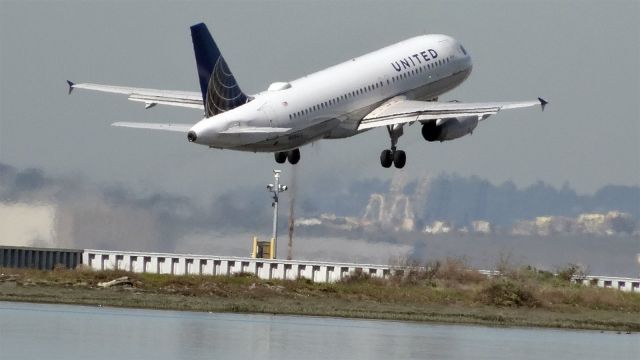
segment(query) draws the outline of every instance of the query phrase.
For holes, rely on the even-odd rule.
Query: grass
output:
[[[502,276],[488,277],[471,269],[459,258],[412,267],[405,275],[382,279],[371,278],[364,273],[357,273],[337,283],[314,283],[303,279],[295,281],[263,280],[248,274],[229,276],[180,276],[130,273],[121,271],[94,271],[85,269],[44,271],[24,269],[0,269],[0,300],[42,302],[203,311],[272,313],[457,323],[468,323],[505,326],[532,326],[629,331],[640,331],[640,294],[627,293],[616,290],[582,286],[570,282],[571,275],[557,276],[529,267],[503,269]],[[99,282],[108,281],[126,275],[130,280],[130,284],[104,289],[97,286]],[[575,273],[576,269],[566,268],[566,273]]]

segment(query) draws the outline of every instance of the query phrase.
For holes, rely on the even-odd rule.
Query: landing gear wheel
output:
[[[289,163],[290,163],[293,165],[297,164],[299,162],[301,155],[300,157],[300,153],[299,149],[296,148],[296,149],[289,151],[287,155]]]
[[[406,160],[406,156],[405,152],[401,150],[397,150],[393,155],[393,162],[395,167],[399,169],[403,168],[405,166]]]
[[[274,152],[275,161],[280,164],[284,163],[287,159],[287,153],[285,152],[276,152],[275,154]]]
[[[388,168],[392,165],[394,157],[392,151],[388,149],[384,149],[386,150],[383,150],[380,156],[380,160],[381,164],[384,168]]]

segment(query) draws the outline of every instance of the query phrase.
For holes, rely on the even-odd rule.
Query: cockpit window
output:
[[[465,49],[462,45],[460,45],[460,49],[465,56],[467,55],[467,53]]]

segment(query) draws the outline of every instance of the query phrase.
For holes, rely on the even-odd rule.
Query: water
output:
[[[405,359],[640,359],[640,334],[618,334],[610,332],[512,328],[493,328],[474,326],[425,324],[417,323],[308,317],[182,312],[0,302],[0,359],[155,359]]]

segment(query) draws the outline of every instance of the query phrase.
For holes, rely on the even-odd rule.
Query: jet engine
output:
[[[467,117],[453,118],[443,119],[439,119],[435,121],[424,121],[422,128],[422,134],[425,140],[430,142],[437,141],[443,141],[456,139],[471,133],[475,129],[478,124],[478,117],[474,116]]]

